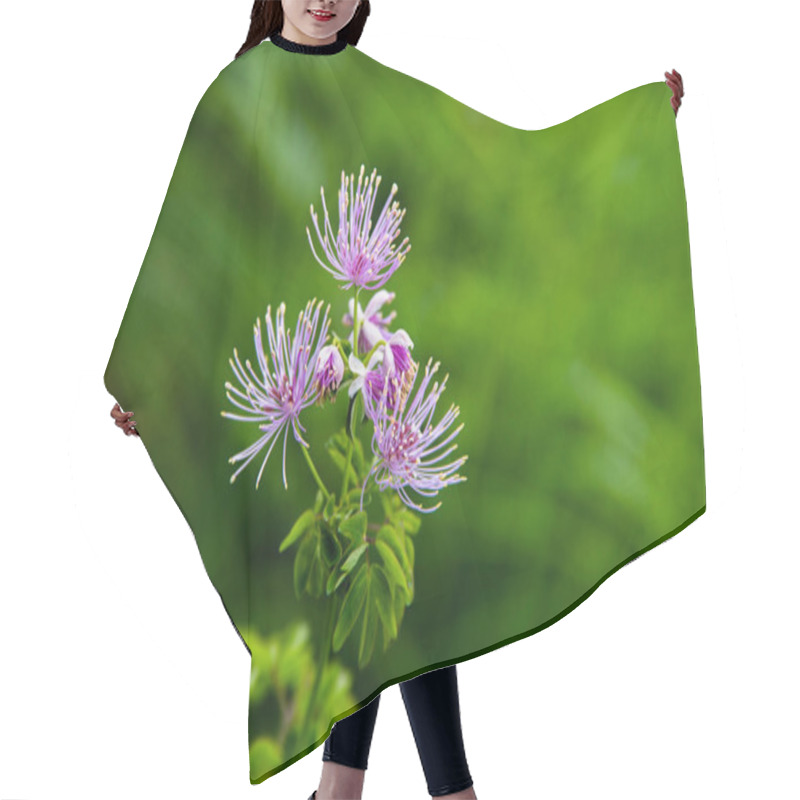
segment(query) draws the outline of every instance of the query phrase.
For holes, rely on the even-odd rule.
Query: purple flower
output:
[[[320,405],[336,393],[344,375],[344,363],[340,352],[336,345],[325,345],[320,352],[317,360],[315,384],[319,393],[319,399]]]
[[[405,213],[396,201],[389,206],[398,188],[394,183],[376,224],[371,233],[373,208],[380,179],[375,168],[362,190],[362,182],[365,168],[362,163],[356,190],[353,174],[348,179],[343,170],[341,174],[341,187],[339,191],[339,222],[338,235],[335,240],[326,205],[323,186],[321,192],[324,214],[324,238],[320,230],[317,217],[311,204],[311,214],[317,234],[330,266],[317,257],[311,237],[310,229],[306,227],[309,243],[315,258],[323,268],[345,284],[340,288],[347,289],[354,285],[371,290],[380,288],[401,264],[410,248],[407,236],[396,250],[392,243],[399,234],[399,225]]]
[[[417,366],[411,357],[410,353],[413,343],[407,333],[403,329],[399,329],[390,336],[388,342],[384,341],[379,350],[384,354],[381,364],[380,381],[375,381],[377,391],[375,396],[377,401],[385,386],[387,395],[385,405],[387,411],[394,411],[404,400],[412,386]],[[371,407],[367,411],[372,419],[377,412],[377,408]]]
[[[374,420],[375,429],[372,441],[372,450],[377,459],[369,474],[375,474],[375,482],[379,489],[394,488],[407,506],[426,513],[434,511],[441,505],[441,501],[431,508],[423,508],[412,501],[407,492],[408,488],[423,496],[433,496],[446,486],[467,479],[453,472],[468,459],[463,456],[445,465],[439,463],[453,450],[457,448],[456,443],[443,452],[435,454],[456,436],[463,427],[463,422],[441,442],[436,442],[448,429],[461,411],[453,404],[435,427],[430,424],[438,399],[446,386],[447,374],[440,387],[437,381],[426,398],[425,394],[430,380],[439,367],[438,361],[431,371],[429,358],[422,381],[411,403],[407,403],[410,392],[404,395],[397,411],[392,414],[387,410],[388,382],[384,387]],[[414,364],[411,388],[415,384],[417,369]],[[360,505],[363,511],[363,488]]]
[[[380,310],[383,305],[394,300],[395,293],[382,289],[374,294],[368,303],[365,311],[358,303],[359,339],[358,353],[367,353],[380,339],[388,339],[390,335],[387,327],[396,315],[396,311],[392,311],[387,317],[383,317]],[[355,323],[353,317],[355,302],[354,298],[350,298],[348,303],[349,311],[342,318],[342,323],[351,326]],[[353,345],[353,335],[351,331],[348,341]]]
[[[268,368],[268,360],[262,345],[260,318],[254,327],[254,336],[261,377],[256,375],[248,359],[245,363],[247,371],[241,365],[236,348],[234,348],[234,359],[229,359],[232,368],[244,391],[237,389],[229,382],[225,383],[227,397],[236,406],[251,415],[242,417],[222,410],[222,416],[243,421],[265,421],[257,427],[264,432],[263,436],[247,448],[229,459],[229,464],[246,459],[230,479],[231,483],[263,447],[271,441],[256,481],[257,488],[266,463],[281,431],[284,430],[283,464],[284,487],[288,489],[286,474],[286,443],[290,424],[296,440],[303,446],[309,447],[299,432],[306,430],[299,421],[300,412],[315,401],[318,395],[315,367],[326,338],[329,326],[328,313],[330,306],[326,309],[320,332],[317,336],[321,300],[314,311],[315,297],[298,316],[296,339],[292,342],[291,332],[284,327],[285,303],[281,303],[277,312],[277,329],[273,328],[270,305],[267,309],[266,319],[272,370]]]
[[[356,356],[351,353],[349,357],[349,366],[355,377],[349,388],[350,398],[361,389],[367,416],[373,420],[377,412],[377,406],[385,386],[387,395],[385,406],[389,410],[394,410],[399,402],[407,395],[413,380],[415,366],[408,349],[414,345],[403,329],[393,333],[388,343],[384,341],[374,351],[367,366]]]
[[[351,353],[348,359],[349,366],[354,376],[348,390],[348,394],[351,399],[357,392],[361,390],[366,412],[371,418],[374,405],[378,400],[383,389],[384,381],[380,369],[384,354],[382,348],[378,348],[371,356],[369,363],[366,367],[360,359]]]
[[[384,353],[384,372],[387,377],[395,375],[399,377],[404,373],[410,370],[414,364],[410,352],[414,345],[410,337],[404,329],[398,329],[385,340]]]

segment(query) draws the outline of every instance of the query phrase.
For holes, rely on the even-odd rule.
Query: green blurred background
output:
[[[325,299],[340,337],[350,332],[340,321],[349,297],[314,260],[305,233],[311,203],[321,215],[320,186],[337,230],[339,174],[377,171],[382,176],[375,218],[395,181],[401,208],[407,208],[400,235],[410,237],[412,251],[385,288],[395,292],[393,327],[408,330],[421,371],[430,356],[441,362],[439,377],[450,374],[434,420],[455,402],[464,426],[457,439],[466,481],[441,492],[442,508],[424,517],[416,542],[416,598],[405,614],[399,639],[359,673],[351,641],[332,660],[351,688],[322,710],[318,722],[279,746],[264,743],[278,723],[280,699],[268,686],[251,697],[251,735],[251,780],[272,774],[318,744],[330,720],[371,700],[382,687],[537,631],[574,606],[623,563],[681,529],[705,507],[701,404],[685,198],[670,90],[661,82],[639,87],[552,128],[528,132],[504,125],[354,49],[325,57],[286,52],[265,41],[224,69],[197,106],[105,374],[106,387],[135,418],[153,463],[193,530],[205,567],[229,614],[263,668],[271,640],[277,664],[290,631],[310,630],[305,658],[312,664],[326,609],[324,600],[296,599],[292,585],[293,551],[278,554],[278,544],[316,492],[313,479],[291,434],[287,457],[288,493],[281,479],[282,441],[275,446],[257,492],[254,484],[263,453],[231,485],[228,458],[258,438],[257,425],[223,419],[233,348],[255,363],[252,332],[256,318],[285,301],[289,328],[310,298]],[[322,445],[344,423],[346,396],[325,409],[311,408],[302,417],[317,467],[326,483],[338,476]]]

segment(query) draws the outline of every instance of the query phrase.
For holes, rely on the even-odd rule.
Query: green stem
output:
[[[358,344],[359,329],[358,310],[358,297],[361,287],[357,287],[356,290],[354,304],[354,329],[353,352],[358,358],[359,353]]]
[[[367,496],[368,494],[366,488],[371,476],[374,482],[375,473],[372,470],[372,468],[376,462],[376,457],[373,457],[373,459],[369,469],[367,471],[367,475],[360,487]]]
[[[332,339],[332,343],[337,349],[341,356],[346,367],[347,367],[348,363],[348,358],[343,345],[346,341],[341,339],[333,331],[331,334]]]
[[[341,497],[343,502],[347,491],[350,468],[353,450],[354,449],[352,437],[348,437],[348,450],[344,473],[343,482],[341,493]]]
[[[300,447],[305,457],[311,471],[326,499],[326,501],[330,499],[331,496],[321,479],[315,467],[306,447]]]

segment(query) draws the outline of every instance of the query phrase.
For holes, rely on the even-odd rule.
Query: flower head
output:
[[[399,329],[385,339],[384,350],[384,372],[389,377],[395,375],[399,376],[408,371],[414,366],[410,352],[414,345],[410,337],[404,329]]]
[[[430,424],[438,400],[445,387],[448,375],[446,375],[440,387],[437,381],[426,397],[426,391],[431,378],[439,366],[439,361],[430,370],[430,358],[425,369],[425,374],[413,400],[408,404],[410,392],[402,397],[399,407],[393,414],[386,407],[389,381],[385,383],[374,419],[375,429],[372,441],[372,451],[378,459],[370,471],[381,491],[389,487],[394,488],[407,506],[426,513],[434,511],[441,505],[441,501],[431,508],[423,508],[412,501],[408,494],[408,488],[423,496],[433,496],[446,486],[467,479],[454,473],[469,457],[463,456],[445,465],[439,464],[457,445],[453,445],[443,452],[436,454],[456,436],[463,427],[463,422],[441,442],[436,442],[449,428],[460,412],[458,407],[452,405],[435,427]],[[413,389],[417,374],[415,363],[411,383]],[[363,490],[360,504],[363,510]],[[369,475],[363,484],[365,489]]]
[[[324,238],[320,231],[318,219],[311,204],[310,209],[317,235],[330,264],[326,264],[317,256],[308,226],[306,228],[310,246],[317,262],[338,280],[343,282],[342,289],[348,289],[354,285],[371,290],[380,289],[401,264],[410,248],[407,236],[397,248],[392,243],[399,234],[399,225],[405,213],[392,199],[398,190],[397,183],[393,186],[372,232],[372,215],[377,191],[381,178],[375,169],[362,189],[365,167],[362,163],[357,188],[352,173],[348,178],[342,170],[339,194],[339,228],[335,241],[322,186],[321,193],[324,215]]]
[[[374,421],[379,400],[386,388],[385,409],[393,411],[407,394],[412,383],[416,366],[411,358],[409,349],[413,344],[405,331],[401,329],[391,336],[389,342],[383,341],[374,351],[366,368],[361,359],[351,353],[349,357],[349,366],[355,377],[349,388],[350,398],[361,389],[366,415]]]
[[[357,392],[361,391],[365,409],[371,417],[373,405],[379,398],[383,388],[384,382],[380,367],[384,358],[383,348],[378,348],[371,357],[366,367],[359,358],[351,353],[348,359],[350,369],[354,375],[348,390],[348,394],[351,399]]]
[[[267,309],[266,319],[271,367],[262,345],[260,318],[254,327],[255,346],[261,375],[256,375],[249,360],[245,360],[246,370],[241,365],[236,348],[230,363],[243,391],[226,382],[227,397],[236,406],[250,415],[242,416],[222,411],[222,416],[243,421],[264,421],[258,427],[264,434],[249,447],[229,459],[229,464],[246,459],[230,479],[232,484],[237,476],[266,444],[271,442],[256,480],[257,488],[267,460],[280,433],[284,429],[283,466],[284,487],[288,488],[286,477],[286,443],[290,425],[297,441],[303,446],[309,447],[299,432],[305,430],[299,420],[299,413],[316,400],[319,390],[316,380],[316,366],[328,332],[330,306],[326,309],[319,336],[317,332],[322,301],[314,308],[316,297],[299,313],[295,337],[292,341],[291,331],[285,328],[285,303],[281,303],[277,312],[275,329],[272,322],[270,305]]]
[[[359,339],[359,348],[353,352],[368,353],[376,343],[382,339],[388,339],[390,335],[387,327],[392,321],[396,315],[396,311],[392,311],[388,316],[384,317],[381,312],[382,306],[394,299],[396,293],[381,289],[374,294],[369,301],[365,310],[358,303]],[[355,323],[353,318],[355,303],[354,298],[350,298],[348,302],[348,312],[341,317],[343,324],[351,326]],[[353,345],[353,335],[352,330],[347,340]]]
[[[338,389],[344,374],[344,363],[340,352],[336,345],[326,345],[321,350],[317,359],[315,384],[319,392],[319,400],[320,404],[334,395]]]
[[[385,387],[386,392],[385,411],[394,411],[405,399],[412,385],[418,365],[411,358],[410,350],[414,344],[404,329],[399,329],[390,335],[388,341],[384,341],[380,349],[383,354],[381,366],[379,389],[377,396],[378,400]],[[367,410],[372,419],[378,411],[374,406]]]

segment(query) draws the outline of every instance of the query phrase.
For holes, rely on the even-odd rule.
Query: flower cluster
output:
[[[373,461],[362,488],[361,505],[370,476],[381,491],[393,487],[406,505],[421,511],[434,511],[440,504],[424,509],[409,497],[409,489],[423,496],[435,496],[443,487],[466,479],[455,472],[467,460],[467,456],[441,463],[457,444],[439,453],[463,429],[463,423],[446,436],[460,409],[452,405],[437,424],[430,423],[448,376],[428,387],[439,363],[430,368],[431,360],[411,401],[419,365],[412,358],[413,341],[404,329],[389,330],[397,312],[384,316],[383,309],[396,295],[382,288],[404,260],[410,247],[407,236],[397,247],[393,244],[405,213],[393,199],[399,188],[394,183],[373,230],[372,213],[381,179],[374,170],[365,184],[362,164],[357,186],[353,175],[340,177],[338,234],[334,237],[323,190],[321,194],[324,213],[323,236],[312,204],[311,215],[327,264],[317,255],[308,226],[306,231],[314,258],[346,289],[357,287],[341,323],[353,328],[347,340],[329,335],[328,306],[321,324],[319,318],[322,302],[311,301],[299,315],[294,340],[284,324],[285,303],[279,307],[274,328],[267,308],[269,358],[262,345],[260,320],[255,324],[254,335],[260,375],[255,372],[247,360],[243,369],[236,348],[230,362],[241,389],[226,381],[227,398],[247,415],[222,412],[227,418],[258,422],[263,435],[229,462],[245,461],[231,477],[231,483],[262,448],[269,446],[256,479],[257,486],[275,442],[283,431],[283,478],[286,489],[286,443],[290,426],[296,441],[304,448],[310,447],[301,434],[300,413],[309,406],[334,400],[340,388],[347,386],[350,402],[360,393],[366,414],[374,426],[372,441]],[[358,300],[361,290],[376,291],[363,309]]]

